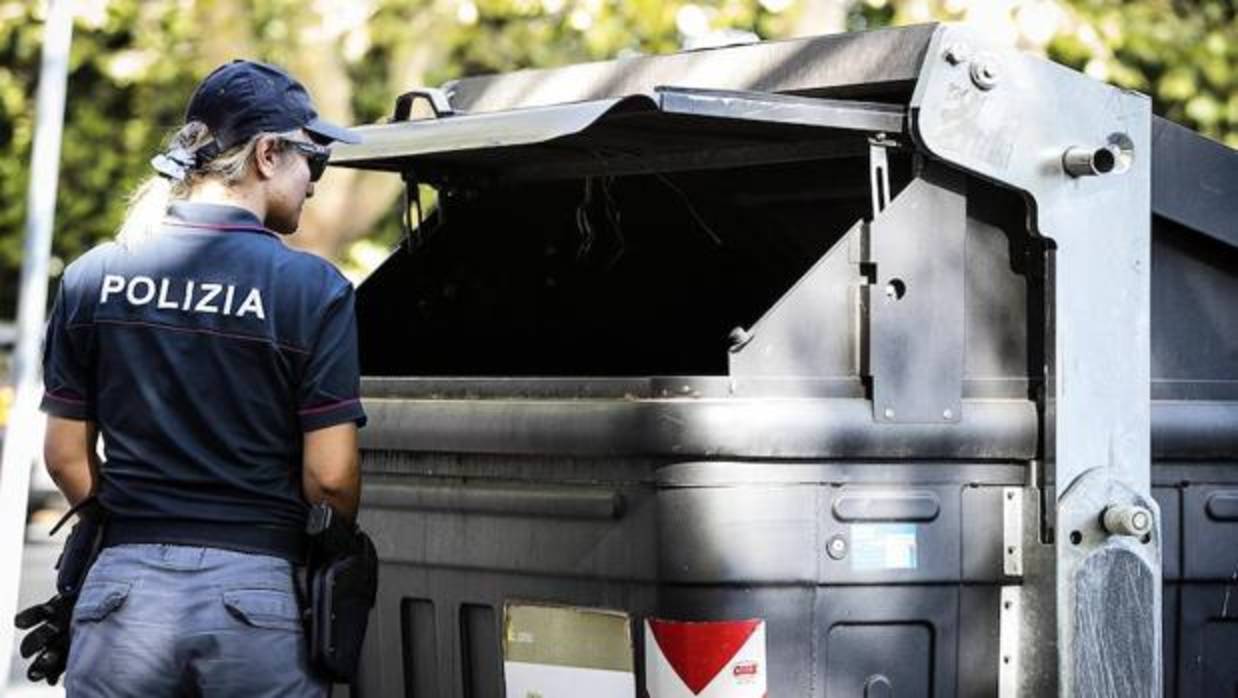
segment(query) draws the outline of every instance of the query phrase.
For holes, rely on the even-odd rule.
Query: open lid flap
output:
[[[809,153],[808,144],[845,138],[863,149],[867,133],[898,133],[904,131],[905,109],[899,105],[751,92],[658,87],[653,94],[484,113],[448,115],[440,118],[357,127],[362,144],[335,146],[331,163],[338,166],[399,172],[413,169],[424,182],[451,170],[476,169],[521,176],[567,176],[578,166],[592,166],[612,160],[647,162],[673,154],[706,154],[728,149],[772,146]],[[761,160],[761,152],[747,151],[748,160]]]

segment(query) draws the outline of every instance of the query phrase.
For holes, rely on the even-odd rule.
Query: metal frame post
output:
[[[1021,618],[1021,646],[1035,645],[1022,658],[1018,695],[1077,697],[1160,697],[1162,688],[1159,512],[1150,494],[1150,102],[1145,96],[1108,86],[1052,63],[989,44],[961,27],[941,26],[932,38],[912,102],[912,133],[918,145],[930,155],[1023,193],[1028,201],[1030,230],[1052,241],[1046,287],[1046,369],[1043,407],[1045,479],[1040,485],[1055,491],[1055,554],[1026,564],[1023,607],[1042,610]],[[1042,647],[1056,637],[1056,658]]]

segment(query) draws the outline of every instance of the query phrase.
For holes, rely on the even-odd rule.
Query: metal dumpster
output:
[[[384,562],[379,599],[355,696],[613,695],[602,684],[641,695],[899,696],[1223,696],[1238,690],[1238,483],[1238,162],[1233,151],[1151,116],[1149,101],[1044,61],[994,46],[958,27],[932,25],[735,47],[467,79],[401,97],[392,122],[361,128],[363,144],[337,148],[333,165],[388,171],[438,191],[438,206],[359,289],[357,307],[369,427],[363,432],[364,518]],[[424,101],[433,115],[410,117]]]

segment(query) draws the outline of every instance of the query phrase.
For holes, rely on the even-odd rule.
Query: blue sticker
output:
[[[917,565],[917,525],[899,523],[897,524],[853,524],[850,529],[851,566],[854,571],[864,571],[902,569],[915,569]]]

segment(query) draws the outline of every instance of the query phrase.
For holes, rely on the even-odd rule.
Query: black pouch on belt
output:
[[[376,599],[378,564],[376,552],[371,539],[353,523],[347,521],[328,505],[318,504],[311,509],[307,530],[310,542],[309,577],[309,646],[311,663],[325,679],[338,683],[349,683],[355,677],[370,613]]]

